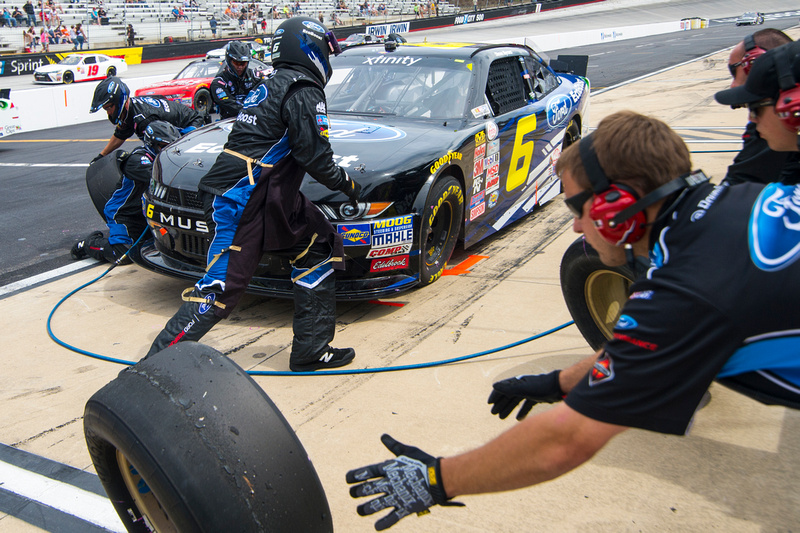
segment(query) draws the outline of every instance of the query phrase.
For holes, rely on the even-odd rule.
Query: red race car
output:
[[[171,80],[143,87],[135,91],[134,96],[161,95],[172,101],[177,101],[193,108],[202,115],[214,112],[214,105],[209,90],[210,83],[224,65],[224,60],[203,58],[190,63],[185,67]],[[249,66],[257,75],[264,76],[273,69],[270,65],[252,58]]]

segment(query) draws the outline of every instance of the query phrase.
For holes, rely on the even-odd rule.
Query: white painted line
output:
[[[0,486],[4,489],[47,506],[77,517],[83,520],[115,532],[125,533],[125,529],[110,501],[106,498],[62,482],[57,481],[4,462],[0,461]]]
[[[26,288],[34,285],[63,275],[68,274],[86,267],[97,264],[97,261],[93,259],[86,259],[40,274],[0,287],[0,296]]]

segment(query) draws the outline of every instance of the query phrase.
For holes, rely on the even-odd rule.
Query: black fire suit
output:
[[[756,129],[756,124],[749,121],[742,136],[743,144],[742,148],[728,168],[725,181],[732,184],[747,182],[767,183],[779,181],[786,184],[793,185],[798,183],[798,169],[800,169],[800,152],[776,152],[770,149],[766,141],[761,137]]]
[[[235,75],[226,65],[211,82],[210,87],[211,96],[214,103],[218,105],[221,119],[236,117],[243,106],[243,103],[248,94],[257,84],[261,82],[261,79],[255,76],[253,72],[249,67],[245,69],[242,76]]]
[[[206,275],[194,287],[191,295],[155,340],[147,356],[181,340],[198,340],[218,321],[229,314],[245,290],[265,250],[293,258],[294,334],[290,364],[304,364],[315,361],[327,349],[334,335],[335,317],[335,278],[333,269],[344,269],[342,239],[320,210],[299,191],[305,172],[332,190],[349,190],[354,186],[344,170],[336,165],[328,138],[328,121],[325,96],[321,85],[315,78],[299,69],[280,66],[250,93],[235,121],[223,151],[207,174],[200,181],[199,188],[204,194],[205,217],[212,235]]]
[[[125,117],[117,126],[113,135],[119,139],[126,140],[135,134],[141,138],[147,125],[154,120],[160,120],[170,123],[180,130],[181,134],[185,134],[204,125],[203,118],[193,109],[178,102],[174,102],[159,96],[144,96],[140,97],[131,97]]]

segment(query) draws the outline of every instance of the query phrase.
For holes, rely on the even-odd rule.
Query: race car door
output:
[[[524,56],[510,56],[494,60],[490,66],[485,91],[486,101],[494,116],[485,123],[483,132],[476,135],[473,177],[471,190],[466,191],[469,199],[465,216],[465,248],[499,230],[529,212],[537,202],[535,179],[531,175],[543,160],[541,152],[536,145],[546,126],[542,124],[543,106],[535,101]]]

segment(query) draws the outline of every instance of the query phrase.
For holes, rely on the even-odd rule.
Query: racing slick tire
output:
[[[208,115],[211,111],[212,102],[210,93],[207,89],[201,88],[195,94],[193,101],[193,106],[195,110],[198,114],[203,115]]]
[[[86,179],[87,189],[93,204],[103,220],[105,220],[104,210],[106,204],[116,190],[119,182],[122,176],[118,162],[118,154],[123,151],[121,149],[101,158],[88,166],[86,173]]]
[[[464,196],[463,189],[459,181],[454,176],[443,176],[433,184],[422,216],[420,236],[420,285],[424,286],[432,283],[440,277],[455,248],[459,236],[464,210]]]
[[[108,68],[107,73],[107,77],[111,77],[116,75],[117,71],[116,67],[112,66]]]
[[[571,315],[582,336],[593,349],[597,350],[612,337],[613,328],[619,318],[622,308],[628,298],[630,287],[634,279],[634,272],[627,266],[609,267],[602,263],[596,251],[580,237],[571,244],[564,254],[560,268],[560,279],[563,297]]]
[[[74,74],[70,71],[65,71],[62,77],[62,80],[64,84],[71,84],[74,80]]]
[[[243,369],[211,347],[187,340],[170,347],[126,369],[87,401],[84,417],[84,433],[93,465],[118,515],[129,532],[171,531],[214,532],[232,531],[241,532],[274,531],[332,532],[332,516],[321,483],[299,439],[273,402]]]

